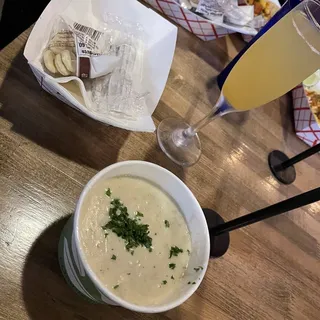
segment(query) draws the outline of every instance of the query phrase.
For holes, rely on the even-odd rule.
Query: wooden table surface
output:
[[[316,155],[296,165],[297,177],[295,183],[289,186],[281,185],[271,177],[267,164],[267,154],[274,149],[279,149],[292,156],[308,148],[293,133],[291,100],[289,95],[250,112],[227,116],[209,124],[200,134],[203,147],[203,156],[196,165],[187,169],[180,168],[167,159],[158,147],[155,133],[134,133],[103,125],[77,112],[41,89],[21,53],[31,30],[27,30],[0,53],[0,262],[0,319],[64,320],[133,319],[245,319],[320,319],[320,267],[319,260],[320,222],[320,204],[316,203],[290,213],[232,232],[230,249],[224,257],[210,262],[204,281],[194,295],[180,307],[162,314],[146,315],[135,313],[121,308],[87,303],[67,286],[59,269],[57,257],[57,246],[60,232],[69,215],[73,213],[77,199],[86,182],[99,170],[117,161],[136,159],[154,162],[170,170],[182,179],[194,193],[202,206],[215,209],[227,220],[234,218],[319,186],[320,176],[320,158]],[[179,28],[178,42],[172,67],[166,88],[154,115],[155,124],[169,116],[182,117],[194,122],[208,113],[218,93],[212,86],[212,80],[244,44],[239,34],[205,43],[184,30]],[[258,67],[263,70],[263,60]]]

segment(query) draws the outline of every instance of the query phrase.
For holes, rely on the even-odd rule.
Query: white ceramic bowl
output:
[[[146,313],[155,313],[167,311],[180,305],[188,299],[196,290],[200,284],[206,271],[209,259],[210,243],[208,230],[205,218],[201,208],[195,197],[185,184],[171,172],[157,165],[142,161],[126,161],[111,165],[101,171],[92,178],[85,187],[78,201],[75,213],[64,229],[60,238],[59,251],[59,259],[61,268],[66,279],[69,284],[80,293],[89,299],[96,302],[122,306],[123,307],[134,311]],[[185,273],[185,284],[177,294],[173,297],[169,297],[168,301],[156,306],[139,306],[128,302],[115,295],[101,284],[97,277],[86,262],[85,257],[80,247],[79,234],[78,226],[79,222],[80,209],[88,191],[98,180],[114,177],[122,175],[129,175],[143,178],[157,185],[171,196],[179,206],[187,224],[191,235],[192,249],[190,257],[189,266]],[[202,266],[203,270],[194,273],[194,267]],[[187,284],[189,282],[197,282],[193,285]]]

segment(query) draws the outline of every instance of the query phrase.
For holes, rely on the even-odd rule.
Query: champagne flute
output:
[[[298,5],[279,20],[252,44],[243,54],[230,71],[222,87],[221,94],[212,111],[203,119],[194,125],[190,125],[181,119],[168,118],[162,121],[157,129],[157,136],[160,147],[169,158],[181,166],[191,166],[199,160],[201,153],[201,145],[197,132],[214,119],[231,112],[246,111],[263,105],[285,94],[317,70],[320,66],[320,2],[316,0],[305,0]]]

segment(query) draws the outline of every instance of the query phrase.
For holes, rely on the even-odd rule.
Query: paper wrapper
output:
[[[314,115],[311,111],[311,106],[312,101],[307,95],[307,93],[303,85],[300,85],[292,90],[293,103],[294,111],[294,118],[296,135],[310,146],[313,146],[320,143],[320,119]]]
[[[208,41],[223,37],[229,34],[237,32],[248,36],[248,39],[252,39],[252,36],[256,35],[258,31],[250,27],[233,25],[233,26],[223,23],[219,23],[210,22],[206,19],[194,13],[189,10],[184,8],[178,3],[173,0],[143,0],[147,3],[160,12],[165,15],[184,28],[195,35],[202,40]],[[271,1],[276,4],[280,7],[278,0]]]
[[[147,131],[151,132],[156,129],[151,116],[155,109],[159,101],[166,84],[174,53],[177,34],[177,28],[172,24],[153,11],[147,8],[135,0],[52,0],[40,16],[33,29],[28,40],[24,51],[24,55],[37,79],[42,88],[62,101],[90,117],[104,123],[130,130],[137,131]],[[76,99],[69,90],[57,83],[35,62],[47,44],[53,24],[57,16],[62,14],[67,10],[73,13],[74,20],[85,25],[88,17],[93,16],[95,21],[103,20],[103,13],[109,13],[131,22],[140,23],[145,31],[146,35],[145,45],[146,47],[143,80],[148,94],[146,101],[149,115],[135,119],[123,119],[112,116],[104,115],[90,111],[85,107],[85,103],[81,103]]]

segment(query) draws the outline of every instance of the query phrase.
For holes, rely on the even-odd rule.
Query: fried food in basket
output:
[[[274,3],[270,1],[266,0],[246,0],[248,5],[253,5],[254,7],[254,12],[255,16],[261,15],[267,20],[269,20],[279,9],[279,7]]]
[[[309,103],[311,110],[315,117],[318,123],[320,123],[320,94],[316,93],[313,91],[306,91],[307,97],[308,97]]]

